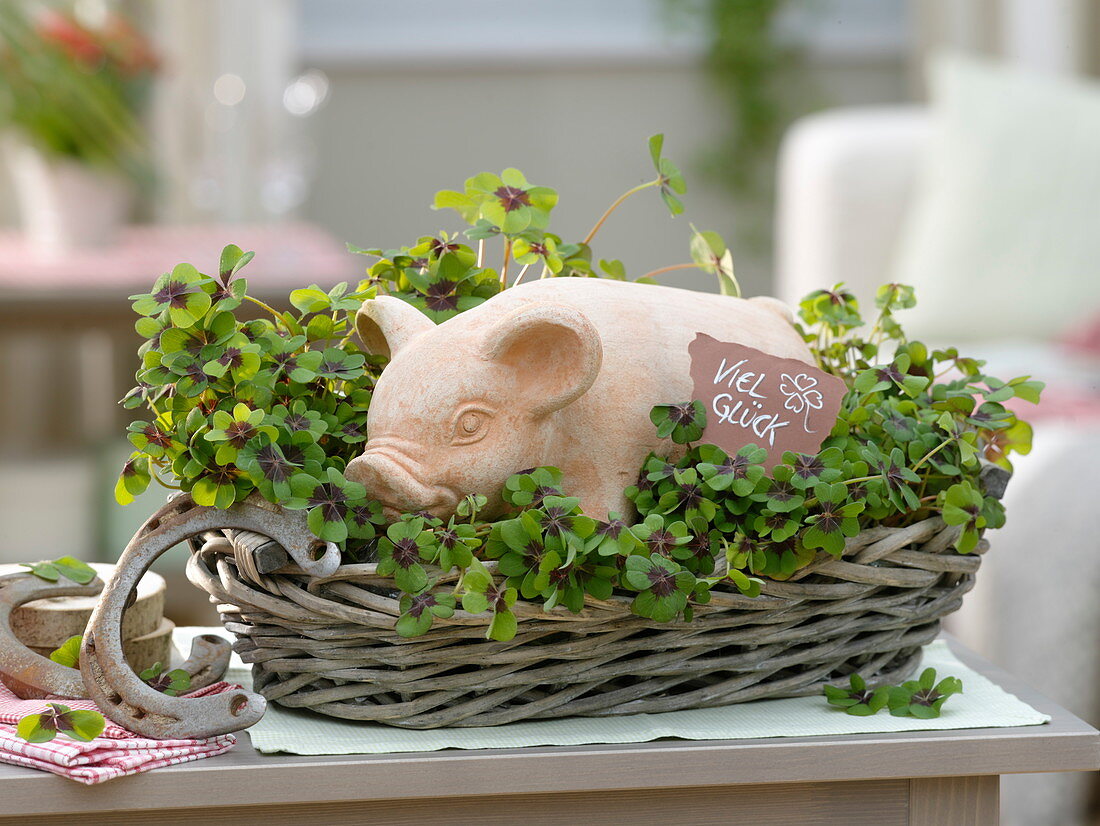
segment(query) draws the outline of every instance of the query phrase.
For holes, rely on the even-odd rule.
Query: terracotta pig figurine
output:
[[[791,310],[774,298],[739,299],[667,287],[606,280],[568,277],[538,280],[506,290],[478,306],[437,325],[405,301],[387,296],[365,301],[356,322],[367,351],[391,358],[378,380],[369,409],[365,450],[347,468],[346,477],[363,484],[390,514],[425,511],[447,519],[465,494],[483,494],[490,502],[481,515],[490,519],[508,510],[500,495],[508,476],[544,464],[562,469],[566,494],[579,497],[583,510],[598,519],[613,511],[626,516],[634,510],[622,491],[634,482],[649,451],[674,456],[677,446],[657,437],[649,415],[654,404],[687,402],[693,395],[688,346],[698,332],[760,349],[773,355],[813,363],[808,348],[791,324]]]

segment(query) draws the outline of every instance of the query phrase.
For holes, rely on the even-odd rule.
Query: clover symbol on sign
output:
[[[785,373],[781,374],[780,393],[786,397],[785,408],[795,413],[804,412],[804,430],[808,433],[816,432],[809,428],[808,419],[811,410],[820,410],[823,406],[823,397],[820,391],[815,389],[819,383],[817,379],[804,373],[800,373],[794,377]]]

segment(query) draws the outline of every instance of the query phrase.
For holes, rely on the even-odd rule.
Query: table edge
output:
[[[236,805],[439,798],[484,795],[609,791],[645,787],[698,787],[1064,771],[1100,770],[1100,732],[1006,673],[949,639],[956,656],[1053,720],[1041,726],[716,741],[661,740],[645,743],[342,756],[261,755],[252,750],[246,734],[232,753],[89,787],[31,769],[0,766],[0,791],[8,814],[58,813],[194,806],[197,793],[214,805]]]

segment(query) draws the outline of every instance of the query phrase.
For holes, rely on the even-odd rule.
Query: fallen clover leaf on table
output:
[[[93,740],[103,732],[106,724],[105,719],[100,713],[88,710],[74,710],[64,705],[56,703],[48,703],[48,709],[38,714],[27,715],[20,720],[17,726],[16,735],[30,743],[42,743],[52,741],[59,732],[74,739],[86,742]]]
[[[910,716],[926,719],[935,718],[940,716],[942,706],[950,695],[962,692],[962,681],[954,677],[946,677],[936,684],[936,671],[932,668],[926,668],[917,680],[907,681],[900,686],[891,688],[888,703],[892,716]]]
[[[899,686],[884,685],[872,690],[868,689],[863,678],[856,674],[850,675],[850,688],[827,685],[823,689],[828,703],[856,716],[871,716],[885,707],[889,707],[891,715],[899,717],[909,716],[926,719],[939,717],[941,708],[951,694],[962,693],[962,680],[949,676],[936,683],[936,672],[934,668],[926,668],[917,680],[908,681]]]
[[[18,563],[23,567],[28,568],[30,573],[42,579],[55,583],[62,576],[82,585],[89,583],[96,577],[96,571],[87,564],[70,556],[65,556],[52,561],[41,561],[34,563]]]
[[[890,686],[880,686],[873,690],[867,689],[864,679],[857,674],[851,674],[850,679],[850,689],[826,685],[824,691],[829,704],[843,709],[846,713],[856,716],[871,716],[887,705],[888,695],[890,690]]]

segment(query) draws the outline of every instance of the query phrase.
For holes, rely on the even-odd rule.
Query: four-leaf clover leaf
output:
[[[40,713],[23,716],[17,725],[16,732],[17,736],[30,743],[42,743],[51,741],[60,733],[79,741],[90,742],[102,733],[106,725],[104,716],[96,711],[72,709],[66,705],[47,702],[47,708]]]
[[[677,563],[659,555],[648,557],[633,555],[626,559],[623,577],[626,585],[639,592],[631,605],[631,610],[638,615],[660,622],[670,621],[686,608],[688,596],[695,587],[696,577]]]
[[[926,719],[939,717],[943,705],[951,694],[962,693],[962,681],[954,677],[945,677],[937,683],[935,668],[926,668],[916,680],[908,681],[890,690],[888,702],[891,716],[910,716]]]
[[[867,688],[866,684],[862,677],[854,673],[850,677],[850,688],[845,688],[828,685],[824,686],[824,692],[830,705],[844,709],[846,713],[856,716],[871,716],[886,706],[890,690],[890,686],[880,686],[872,690]]]

